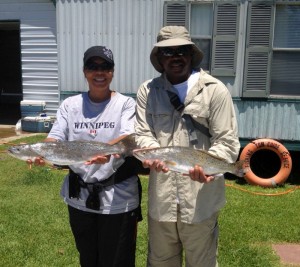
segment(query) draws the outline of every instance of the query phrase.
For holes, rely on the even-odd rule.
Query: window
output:
[[[192,40],[204,53],[204,57],[200,65],[204,70],[210,71],[211,51],[213,28],[213,4],[196,4],[192,6],[191,11],[190,28],[190,32]]]
[[[254,1],[249,3],[246,37],[247,38],[246,45],[243,97],[272,97],[300,96],[300,28],[300,1],[281,1],[275,5],[271,2],[262,2]]]
[[[273,46],[273,55],[271,69],[271,80],[270,95],[300,95],[300,5],[276,5],[275,16],[275,24]]]

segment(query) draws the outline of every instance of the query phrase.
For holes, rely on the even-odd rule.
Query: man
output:
[[[166,26],[161,29],[157,37],[157,41],[150,55],[151,63],[161,76],[145,82],[140,87],[137,94],[137,114],[135,127],[137,144],[142,147],[178,146],[191,146],[205,150],[230,162],[236,161],[240,147],[237,132],[237,124],[231,96],[225,85],[202,70],[197,69],[203,57],[203,52],[191,41],[188,31],[182,26]],[[179,267],[182,263],[182,253],[184,248],[187,267],[212,267],[217,266],[218,213],[225,203],[225,184],[223,175],[213,176],[206,176],[201,166],[195,166],[190,170],[189,177],[173,172],[169,172],[167,167],[158,159],[152,162],[148,160],[143,162],[144,167],[150,167],[148,213],[149,240],[148,255],[148,266],[155,267]]]

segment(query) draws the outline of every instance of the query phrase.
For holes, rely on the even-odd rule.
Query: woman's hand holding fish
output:
[[[162,161],[156,160],[144,160],[143,163],[143,167],[146,168],[151,168],[149,169],[154,170],[158,172],[162,172],[161,171],[165,173],[169,171],[169,168],[167,167],[166,166]]]
[[[100,164],[104,164],[109,162],[110,160],[111,155],[104,156],[100,155],[98,156],[97,156],[86,162],[85,165]]]
[[[45,165],[45,161],[41,158],[40,157],[36,157],[33,159],[29,159],[25,162],[29,165],[30,170],[32,168],[32,164],[34,164],[36,166],[43,166]]]
[[[104,164],[109,162],[110,160],[111,155],[100,155],[98,156],[97,156],[93,158],[92,159],[85,162],[86,165],[97,164]],[[118,154],[113,154],[113,157],[118,158],[120,158],[120,155]]]
[[[214,176],[209,176],[204,174],[203,170],[204,169],[197,165],[195,165],[195,167],[191,169],[190,168],[189,174],[190,178],[195,181],[197,181],[201,183],[209,183],[209,182],[214,180]]]

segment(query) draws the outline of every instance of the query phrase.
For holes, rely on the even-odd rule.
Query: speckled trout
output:
[[[51,163],[57,165],[71,165],[85,162],[91,159],[96,156],[103,155],[103,156],[115,154],[118,154],[126,156],[132,155],[132,150],[137,147],[134,139],[134,134],[132,134],[127,136],[116,144],[112,145],[105,143],[93,141],[70,141],[48,142],[42,142],[31,144],[19,145],[8,147],[8,153],[17,158],[25,161],[30,160],[34,161],[35,158],[39,157],[48,163]]]
[[[204,150],[196,149],[188,147],[172,146],[168,147],[153,148],[139,149],[133,149],[133,155],[141,161],[148,160],[158,160],[163,161],[168,168],[172,171],[188,174],[190,169],[197,165],[203,168],[205,175],[214,175],[227,173],[231,173],[240,177],[243,177],[244,173],[243,166],[243,162],[239,161],[235,163],[229,163],[225,160],[210,153]]]

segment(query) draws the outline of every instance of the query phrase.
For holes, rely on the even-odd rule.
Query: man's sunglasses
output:
[[[191,51],[191,47],[189,46],[180,46],[176,49],[173,49],[169,47],[161,48],[159,50],[162,55],[166,57],[172,57],[176,55],[177,56],[187,56]]]
[[[106,62],[104,62],[100,64],[98,64],[94,62],[89,62],[91,63],[88,63],[85,67],[86,70],[93,71],[109,71],[113,69],[114,67],[114,65],[110,63]]]

